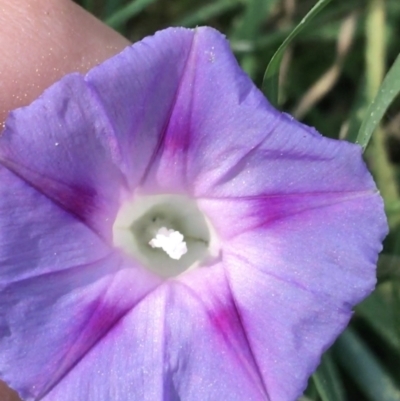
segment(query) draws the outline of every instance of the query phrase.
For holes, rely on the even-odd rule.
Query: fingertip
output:
[[[4,382],[0,381],[0,400],[5,401],[21,401],[16,392],[10,389]]]
[[[4,56],[0,60],[0,120],[4,121],[9,111],[15,108],[28,104],[34,99],[47,87],[67,73],[75,71],[85,72],[95,65],[117,53],[129,44],[127,40],[95,18],[70,0],[16,0],[12,2],[5,0],[0,0],[0,45]]]

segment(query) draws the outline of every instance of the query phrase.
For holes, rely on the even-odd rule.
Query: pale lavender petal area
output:
[[[6,127],[2,135],[0,151],[0,164],[6,167],[24,180],[33,188],[42,193],[79,220],[83,222],[104,239],[110,241],[110,230],[119,202],[120,187],[124,184],[123,176],[113,163],[111,153],[116,140],[113,131],[95,95],[79,74],[71,74],[49,88],[35,101],[30,106],[18,109],[12,112],[6,122]]]
[[[222,231],[225,238],[223,242],[224,261],[232,292],[249,341],[272,400],[294,400],[306,386],[308,376],[315,370],[321,355],[347,325],[352,313],[352,307],[368,295],[375,287],[375,271],[378,253],[381,249],[381,242],[387,230],[381,198],[371,190],[366,193],[299,194],[251,199],[205,200],[201,202],[203,208]],[[290,383],[281,386],[284,377],[291,377]]]
[[[203,271],[192,271],[178,280],[166,283],[158,288],[114,326],[56,387],[44,397],[43,401],[75,400],[77,394],[86,401],[132,400],[151,401],[176,401],[180,400],[201,401],[226,400],[237,401],[264,401],[270,399],[242,328],[240,318],[231,297],[223,266],[217,264]]]
[[[90,353],[92,348],[119,324],[122,319],[158,285],[160,280],[130,261],[127,263],[121,255],[115,252],[102,259],[56,272],[48,273],[10,283],[2,286],[0,298],[0,313],[2,317],[0,325],[0,375],[11,387],[16,389],[24,400],[30,401],[46,399],[46,394],[61,383],[70,384],[67,378],[70,371],[76,371],[75,366]],[[93,383],[93,377],[105,380],[94,371],[86,376]],[[63,395],[62,400],[77,400],[77,394],[69,398]]]
[[[150,165],[158,150],[162,145],[170,116],[173,112],[177,94],[182,84],[181,79],[186,67],[191,50],[195,31],[181,28],[171,28],[144,39],[133,46],[126,48],[123,52],[90,71],[85,78],[89,86],[93,89],[102,105],[102,113],[107,116],[113,128],[117,141],[114,154],[114,159],[124,174],[131,190],[135,189],[145,177]]]

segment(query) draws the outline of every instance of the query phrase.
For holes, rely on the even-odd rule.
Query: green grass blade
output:
[[[259,34],[260,29],[262,25],[266,20],[271,10],[276,4],[278,0],[250,0],[248,2],[242,18],[238,26],[233,35],[233,39],[234,38],[245,40],[252,40],[256,39]]]
[[[334,361],[332,359],[329,353],[325,353],[322,358],[321,363],[317,370],[312,377],[312,378],[317,389],[320,397],[322,401],[342,401],[345,399],[342,384],[339,378]]]
[[[123,3],[123,0],[107,0],[105,6],[104,15],[103,13],[104,19],[105,19],[112,15],[120,8],[122,3]]]
[[[255,42],[261,35],[263,25],[267,20],[271,10],[276,4],[278,0],[248,0],[246,7],[235,29],[232,34],[232,40],[236,39],[240,43],[254,47]],[[255,78],[256,73],[258,69],[258,64],[257,59],[254,53],[248,53],[241,58],[241,66],[251,78]]]
[[[262,89],[265,95],[272,104],[276,106],[278,105],[279,88],[279,74],[280,66],[285,50],[292,41],[313,19],[325,6],[329,4],[331,0],[319,0],[288,36],[280,46],[273,56],[266,69],[262,85]]]
[[[365,77],[361,77],[360,81],[358,82],[358,86],[357,90],[355,94],[355,98],[349,114],[348,123],[348,128],[346,136],[342,138],[350,142],[355,142],[364,117],[366,113],[369,104],[368,101],[366,91]]]
[[[339,338],[334,346],[335,354],[343,368],[348,374],[357,384],[360,389],[370,401],[400,401],[400,392],[397,388],[391,376],[385,370],[381,364],[355,332],[348,328]]]
[[[374,331],[380,335],[381,339],[394,348],[400,350],[400,338],[396,332],[395,321],[395,317],[398,312],[394,307],[393,302],[383,296],[384,292],[387,288],[391,289],[392,283],[388,283],[379,286],[369,297],[356,307],[356,311],[370,326]]]
[[[378,265],[378,269],[377,273],[378,277],[378,281],[400,280],[400,256],[392,254],[384,254],[379,255]],[[395,206],[397,207],[396,214],[399,214],[400,210],[400,202]],[[392,211],[386,208],[386,212],[389,216]],[[399,343],[400,341],[400,335],[399,337]]]
[[[82,5],[82,7],[86,9],[88,11],[92,13],[94,9],[94,4],[95,0],[83,0]]]
[[[197,25],[203,24],[204,22],[221,15],[243,3],[243,0],[222,0],[209,4],[208,4],[185,16],[174,24],[178,26],[193,27]]]
[[[393,309],[394,315],[393,322],[397,339],[400,344],[400,312],[399,314],[400,308],[400,280],[392,280],[390,283],[392,287],[390,295],[393,302]],[[392,256],[398,256],[400,253],[400,232],[397,230],[396,235],[395,244],[393,249],[394,253]],[[398,263],[396,267],[399,267]],[[400,351],[400,346],[399,349]]]
[[[386,111],[390,105],[400,92],[400,54],[399,54],[383,81],[374,100],[370,105],[367,111],[366,116],[362,123],[355,142],[360,145],[365,149],[368,144],[373,133],[378,126]]]
[[[394,315],[394,325],[396,333],[398,339],[400,339],[400,312],[399,314],[400,306],[400,282],[398,281],[393,280],[392,285],[392,294],[393,298],[394,308],[397,311]]]
[[[135,16],[148,6],[158,0],[136,0],[131,2],[117,11],[115,13],[105,20],[106,24],[116,29],[117,29],[131,18]]]

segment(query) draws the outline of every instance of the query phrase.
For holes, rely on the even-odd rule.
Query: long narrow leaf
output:
[[[136,0],[131,2],[117,11],[115,13],[105,20],[105,23],[114,28],[119,28],[123,24],[136,15],[149,5],[158,0]]]
[[[87,11],[92,12],[94,11],[94,6],[95,0],[83,0],[82,4],[83,8],[85,8]]]
[[[260,28],[267,18],[270,13],[271,9],[277,4],[277,0],[251,0],[247,2],[247,6],[239,23],[233,35],[233,37],[237,39],[248,40],[254,41],[259,35]]]
[[[360,145],[365,149],[373,133],[378,126],[387,109],[400,92],[400,54],[399,54],[383,81],[374,100],[370,105],[367,111],[366,116],[360,128],[356,141]]]
[[[344,401],[344,394],[342,384],[340,380],[336,369],[335,364],[331,357],[329,353],[325,353],[322,358],[321,363],[317,370],[312,377],[322,401]]]
[[[392,378],[368,348],[354,331],[347,329],[336,342],[335,349],[335,354],[338,358],[340,363],[348,374],[357,384],[360,389],[370,401],[400,401],[400,391],[396,387]]]
[[[395,318],[398,310],[394,308],[394,300],[386,299],[383,296],[383,291],[387,288],[391,289],[394,284],[389,282],[384,285],[380,285],[374,293],[370,295],[367,299],[357,306],[356,311],[359,315],[363,317],[368,324],[379,334],[382,339],[388,343],[391,347],[396,348],[400,351],[400,338],[397,334],[395,324]]]
[[[202,24],[209,20],[218,16],[234,8],[243,3],[243,0],[220,0],[210,4],[206,4],[193,12],[185,16],[180,20],[175,23],[179,26],[191,27]]]
[[[104,16],[104,19],[108,18],[108,17],[113,15],[119,8],[120,10],[121,5],[123,2],[123,0],[107,0],[105,4],[105,8],[103,16]]]
[[[392,285],[392,292],[394,308],[396,312],[394,315],[394,325],[396,334],[398,339],[400,338],[400,316],[399,312],[400,308],[400,282],[398,281],[393,280]]]
[[[265,72],[262,85],[262,89],[265,95],[273,105],[278,106],[279,88],[279,72],[281,63],[285,50],[292,41],[313,19],[331,0],[319,0],[309,12],[287,37],[275,53],[269,63]]]

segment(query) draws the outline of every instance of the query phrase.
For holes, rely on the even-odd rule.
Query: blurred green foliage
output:
[[[279,107],[330,137],[345,139],[368,146],[365,157],[384,197],[391,230],[379,261],[377,290],[357,308],[353,319],[348,329],[324,357],[302,400],[323,401],[400,401],[400,200],[399,196],[400,156],[400,59],[395,63],[400,51],[400,0],[331,0],[319,13],[309,20],[299,34],[295,34],[279,61],[279,80],[274,83],[279,90]],[[241,65],[260,88],[267,65],[281,44],[316,4],[317,0],[108,0],[77,0],[77,2],[132,41],[137,40],[167,26],[185,26],[210,25],[223,32],[228,38]],[[381,83],[392,64],[392,68],[379,92]]]

